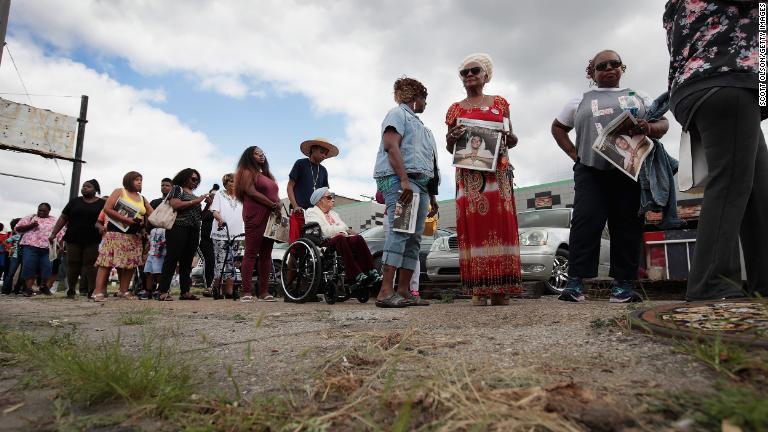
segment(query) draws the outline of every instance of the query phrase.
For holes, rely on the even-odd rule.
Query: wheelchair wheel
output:
[[[329,282],[326,287],[326,291],[325,298],[326,303],[330,305],[335,304],[337,299],[336,297],[337,293],[336,294],[337,289],[336,284],[333,282]]]
[[[305,301],[312,296],[316,295],[316,291],[321,279],[322,266],[320,252],[313,242],[304,238],[300,238],[290,245],[285,252],[280,272],[280,280],[283,291],[286,297],[293,301],[300,302]]]
[[[367,303],[370,298],[370,291],[369,287],[365,286],[367,287],[359,287],[355,289],[354,294],[357,299],[360,303]]]

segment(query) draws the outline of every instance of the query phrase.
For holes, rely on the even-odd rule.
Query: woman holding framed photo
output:
[[[502,144],[498,151],[495,171],[483,171],[456,167],[456,223],[459,248],[461,281],[463,289],[473,295],[473,305],[487,305],[490,298],[490,305],[509,305],[509,295],[518,295],[522,293],[518,229],[513,188],[513,168],[509,161],[507,149],[517,145],[517,137],[512,133],[509,118],[509,104],[503,97],[483,94],[483,89],[493,76],[493,62],[487,54],[473,54],[464,59],[459,69],[459,75],[468,97],[451,105],[446,116],[446,123],[449,129],[446,138],[448,151],[453,154],[457,142],[466,132],[465,126],[458,124],[460,118],[510,124],[509,130],[503,132]],[[478,145],[476,157],[480,157],[480,146]],[[470,138],[470,153],[474,151]]]

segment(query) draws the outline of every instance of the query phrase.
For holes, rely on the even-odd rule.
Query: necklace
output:
[[[315,174],[313,168],[312,168],[314,164],[310,161],[310,169],[313,182],[312,181],[313,187],[313,191],[317,189],[317,181],[319,177],[320,171],[320,167],[318,164],[317,170],[317,174]]]
[[[225,199],[232,210],[236,210],[237,206],[238,206],[238,202],[235,198],[231,196],[225,191],[224,190],[221,194]]]
[[[471,102],[468,97],[463,100],[472,108],[481,108],[485,99],[485,95],[481,96],[479,103],[476,104]]]

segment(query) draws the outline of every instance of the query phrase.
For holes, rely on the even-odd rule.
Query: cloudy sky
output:
[[[665,0],[636,2],[566,1],[505,2],[452,0],[367,2],[357,1],[262,0],[251,2],[228,0],[14,0],[11,6],[7,43],[30,95],[28,99],[6,50],[0,68],[0,96],[76,117],[81,93],[90,97],[82,179],[97,178],[107,193],[119,185],[123,174],[132,169],[144,173],[144,194],[155,199],[160,179],[190,165],[201,171],[205,189],[233,169],[239,155],[246,146],[259,145],[266,151],[284,197],[288,171],[299,156],[298,145],[302,140],[322,135],[338,145],[342,155],[326,162],[334,191],[352,197],[375,192],[371,176],[381,119],[393,105],[392,83],[403,74],[421,80],[429,90],[428,108],[422,117],[443,148],[444,118],[448,105],[465,97],[456,69],[464,55],[482,50],[495,59],[494,77],[485,93],[502,95],[510,102],[512,122],[521,142],[512,154],[518,187],[571,178],[569,159],[558,149],[549,132],[552,119],[569,99],[589,89],[584,70],[587,60],[602,48],[616,49],[629,67],[622,84],[655,96],[666,90],[667,54],[661,19]],[[69,187],[0,176],[0,223],[33,212],[38,202],[50,201],[57,216],[66,202]],[[2,151],[0,171],[69,182],[72,164]],[[447,153],[441,153],[441,200],[454,197],[453,176]],[[679,129],[675,122],[664,143],[677,156]]]

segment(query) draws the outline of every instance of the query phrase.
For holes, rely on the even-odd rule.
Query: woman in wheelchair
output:
[[[372,285],[381,282],[381,276],[374,267],[372,255],[363,237],[356,233],[342,221],[338,213],[332,210],[335,204],[334,195],[325,187],[315,190],[310,198],[310,202],[313,206],[305,211],[305,224],[315,222],[319,224],[325,243],[333,247],[342,258],[347,276],[353,277],[358,286]]]

